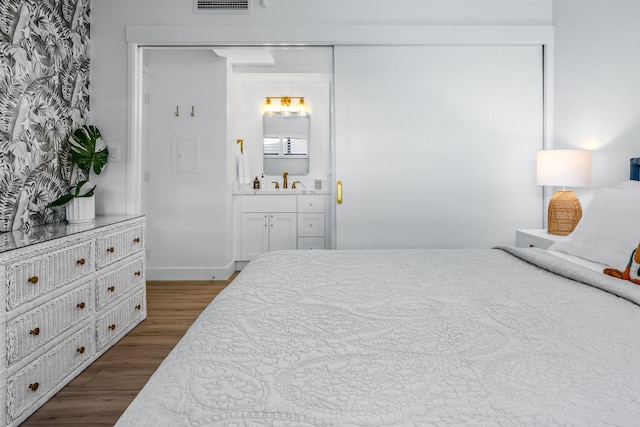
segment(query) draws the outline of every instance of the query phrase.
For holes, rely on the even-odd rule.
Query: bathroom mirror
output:
[[[309,171],[309,140],[310,118],[308,114],[303,115],[278,113],[263,114],[264,164],[264,173],[268,175],[279,175],[286,171],[291,175],[306,175]]]

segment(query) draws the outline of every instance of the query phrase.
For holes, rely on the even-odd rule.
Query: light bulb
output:
[[[263,113],[267,113],[266,114],[274,112],[273,111],[273,105],[270,98],[267,97],[265,102],[263,105]]]
[[[296,107],[297,112],[302,115],[306,114],[307,110],[307,106],[304,100],[304,97],[301,97]]]

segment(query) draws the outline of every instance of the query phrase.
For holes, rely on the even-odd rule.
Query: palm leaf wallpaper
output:
[[[1,0],[0,5],[0,233],[16,229],[28,231],[34,226],[61,221],[64,217],[64,208],[46,209],[47,204],[66,192],[71,171],[67,147],[71,132],[88,121],[89,101],[90,0]]]

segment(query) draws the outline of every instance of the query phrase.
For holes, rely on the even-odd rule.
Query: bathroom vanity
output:
[[[293,249],[324,249],[328,247],[328,234],[324,231],[329,229],[327,222],[328,192],[324,191],[292,190],[269,191],[236,191],[235,196],[235,215],[239,226],[236,230],[236,261],[249,261],[263,253],[276,250]]]
[[[261,175],[266,177],[266,181],[260,184],[258,189],[249,189],[246,183],[235,182],[234,201],[234,258],[237,268],[266,252],[281,250],[310,250],[325,249],[331,247],[329,217],[330,197],[325,177],[318,171],[328,169],[329,159],[328,151],[323,151],[319,144],[312,161],[311,120],[307,111],[276,111],[270,109],[263,114],[262,165]],[[267,105],[282,104],[292,101],[289,97],[267,97]],[[291,97],[302,102],[303,97]],[[314,166],[309,165],[315,161]]]

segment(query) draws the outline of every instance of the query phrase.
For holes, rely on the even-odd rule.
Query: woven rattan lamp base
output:
[[[568,235],[575,229],[582,216],[582,209],[579,201],[573,192],[569,190],[559,190],[554,194],[549,203],[548,210],[548,233],[555,235]]]

